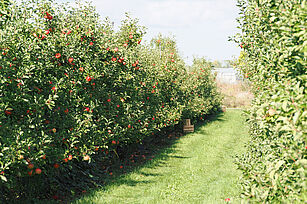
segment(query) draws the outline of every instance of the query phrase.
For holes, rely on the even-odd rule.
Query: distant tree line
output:
[[[218,60],[214,60],[212,63],[213,67],[216,68],[233,68],[236,60],[234,59],[232,60],[221,60],[223,61]]]

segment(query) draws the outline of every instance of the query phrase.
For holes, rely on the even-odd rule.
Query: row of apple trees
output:
[[[121,27],[116,32],[108,18],[102,21],[92,5],[78,3],[74,6],[59,4],[53,1],[41,0],[39,1],[22,1],[19,5],[11,4],[1,18],[2,28],[0,33],[0,188],[3,192],[15,190],[23,178],[30,177],[34,183],[37,177],[45,178],[62,168],[66,168],[73,161],[91,161],[93,154],[102,153],[107,159],[109,153],[133,143],[140,143],[145,137],[150,137],[163,128],[177,125],[183,118],[204,119],[205,115],[213,113],[219,110],[221,98],[217,91],[211,69],[203,59],[195,59],[194,72],[188,72],[185,63],[179,54],[174,39],[159,36],[147,44],[141,43],[145,32],[144,27],[138,25],[137,20],[129,17],[122,21]]]
[[[248,146],[248,152],[238,159],[238,164],[244,174],[242,180],[243,196],[252,201],[270,203],[302,203],[307,200],[306,189],[306,171],[307,161],[306,154],[307,148],[306,143],[307,117],[306,104],[307,99],[306,90],[306,60],[307,46],[306,17],[307,12],[306,1],[294,0],[239,0],[240,14],[239,21],[242,32],[235,39],[243,50],[239,68],[251,83],[255,98],[251,108],[248,113],[249,117],[250,131],[252,139]]]

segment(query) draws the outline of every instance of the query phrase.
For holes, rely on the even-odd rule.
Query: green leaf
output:
[[[276,169],[278,169],[286,162],[283,160],[281,160],[277,162],[275,166]]]
[[[300,112],[299,111],[295,113],[293,119],[293,123],[296,125],[298,122],[298,120],[300,116]]]
[[[282,108],[285,112],[289,112],[288,111],[287,105],[288,105],[287,101],[284,101],[282,104]]]
[[[7,178],[5,176],[1,175],[0,176],[1,180],[5,182],[7,182]]]

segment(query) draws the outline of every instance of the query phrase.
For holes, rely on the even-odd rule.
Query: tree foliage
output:
[[[252,139],[248,147],[248,152],[238,159],[238,165],[244,172],[242,183],[244,197],[252,201],[269,203],[276,202],[300,203],[306,201],[306,168],[307,162],[306,153],[307,149],[306,144],[306,119],[307,115],[306,106],[307,97],[306,92],[306,59],[307,49],[306,44],[307,40],[306,23],[306,0],[239,0],[240,13],[239,24],[242,32],[234,39],[244,51],[238,65],[241,71],[252,84],[255,97],[252,108],[248,112],[249,116],[250,132]]]
[[[144,138],[150,137],[165,127],[173,127],[183,118],[189,117],[198,120],[208,114],[219,111],[220,97],[216,91],[210,69],[200,62],[195,65],[196,71],[192,74],[188,72],[177,50],[176,43],[173,39],[159,36],[149,45],[143,45],[141,41],[146,29],[138,25],[138,21],[127,16],[117,32],[108,19],[101,21],[93,6],[79,3],[74,8],[48,0],[24,1],[19,5],[9,6],[12,12],[6,13],[10,21],[4,21],[3,27],[0,31],[0,159],[0,189],[3,195],[12,194],[17,197],[26,194],[27,190],[21,183],[25,181],[39,185],[38,179],[50,178],[60,173],[59,169],[66,168],[69,173],[70,161],[91,161],[92,155],[100,153],[102,158],[110,159],[110,152],[115,152],[119,148],[123,149],[131,144],[141,143]],[[41,186],[34,192],[38,194],[45,189]]]

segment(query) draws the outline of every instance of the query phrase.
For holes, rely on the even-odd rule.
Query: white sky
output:
[[[120,21],[124,19],[126,12],[130,12],[131,16],[140,20],[140,25],[147,27],[147,33],[144,40],[149,40],[160,33],[167,35],[175,36],[180,53],[189,65],[194,56],[205,57],[211,60],[226,60],[239,55],[240,49],[232,42],[228,42],[228,37],[233,35],[238,32],[236,20],[239,11],[236,6],[236,0],[92,0],[98,12],[103,18],[107,16],[114,22],[116,26],[120,25]],[[60,1],[73,2],[73,0],[57,0]]]

